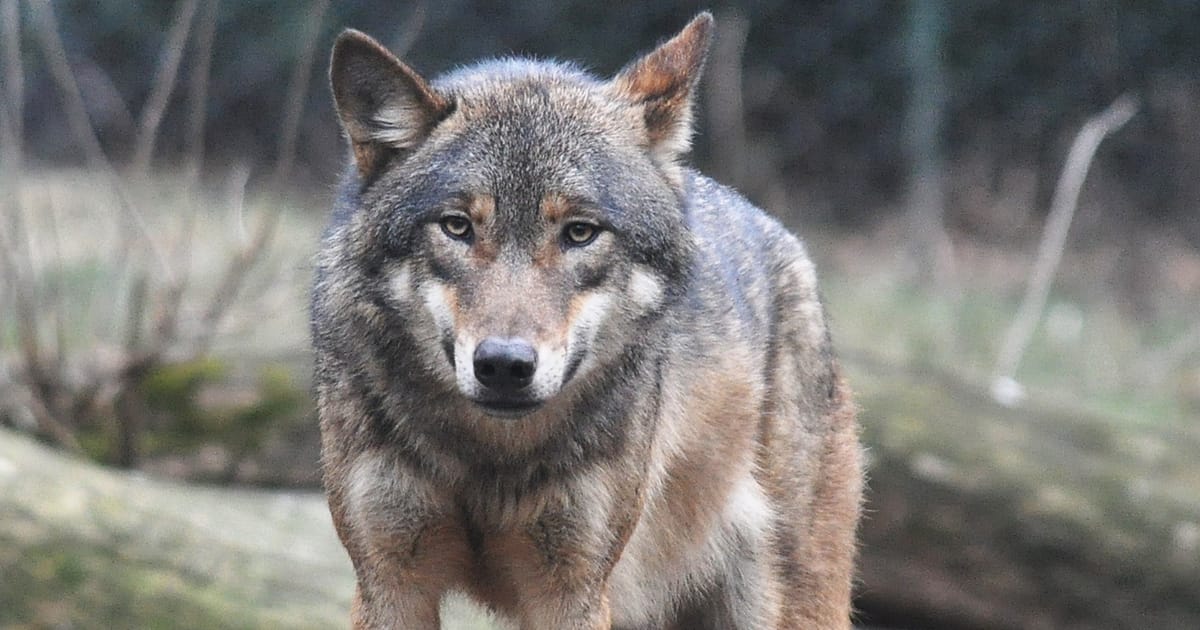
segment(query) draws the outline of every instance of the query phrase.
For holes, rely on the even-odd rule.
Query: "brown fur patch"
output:
[[[352,623],[354,628],[401,627],[437,627],[439,606],[442,595],[449,588],[466,582],[472,574],[472,558],[461,526],[453,519],[445,518],[421,528],[416,534],[403,533],[395,536],[377,535],[369,539],[373,548],[358,560],[375,573],[377,592],[372,593],[376,599],[372,606],[364,606],[367,595],[360,589],[356,591],[355,605],[352,610]],[[374,617],[382,611],[390,612],[393,616]]]
[[[618,92],[634,103],[642,105],[647,134],[652,146],[665,146],[671,154],[685,149],[690,128],[692,93],[699,80],[711,38],[713,18],[705,14],[696,18],[678,35],[624,69],[613,81]]]
[[[489,262],[495,260],[499,253],[499,249],[496,242],[490,239],[478,239],[471,249],[471,256],[482,262]]]
[[[562,249],[556,240],[550,240],[542,246],[534,253],[533,260],[534,265],[544,269],[551,268],[559,264],[562,259]]]
[[[444,285],[444,296],[448,310],[454,315],[455,321],[462,321],[463,314],[457,290],[452,286]]]
[[[370,142],[360,142],[354,141],[352,144],[353,153],[359,175],[365,179],[371,176],[377,169],[380,165],[384,153],[376,143]]]
[[[552,224],[557,223],[566,217],[572,208],[572,204],[569,199],[556,193],[552,193],[544,197],[541,202],[541,211],[546,220]]]
[[[495,238],[489,238],[495,230],[495,199],[492,195],[480,194],[471,196],[466,205],[465,210],[472,222],[476,231],[476,239],[470,250],[471,255],[482,262],[489,262],[495,260],[499,253],[498,243]]]
[[[494,215],[495,209],[495,198],[491,195],[482,194],[472,196],[467,209],[467,214],[476,225],[486,225],[490,223]]]
[[[615,82],[626,95],[636,102],[664,99],[673,99],[691,90],[699,78],[710,41],[713,22],[712,17],[706,14],[695,19],[677,35],[621,72]]]
[[[553,328],[548,330],[550,336],[549,340],[553,346],[562,347],[566,345],[571,330],[574,326],[575,322],[586,303],[595,293],[589,292],[573,296],[570,300],[567,306],[567,311],[564,317],[558,318],[559,325]]]
[[[610,628],[607,598],[600,587],[607,572],[608,558],[597,557],[594,546],[570,536],[564,537],[563,532],[574,530],[579,534],[587,536],[571,518],[549,510],[520,530],[497,538],[495,551],[510,560],[509,575],[519,595],[519,615],[523,627],[541,628],[570,627],[602,629]]]
[[[691,416],[688,420],[691,444],[686,445],[685,455],[668,468],[668,480],[663,492],[670,521],[678,526],[672,537],[679,542],[687,542],[680,549],[699,544],[709,533],[706,526],[720,521],[719,516],[724,507],[726,498],[741,472],[735,464],[742,460],[750,460],[755,425],[742,419],[754,409],[748,408],[757,397],[752,384],[743,377],[735,376],[747,372],[731,371],[713,371],[705,378],[696,379],[704,385],[691,390],[688,410]]]
[[[825,435],[818,457],[812,501],[808,511],[809,526],[806,531],[808,537],[793,560],[804,569],[789,586],[807,595],[787,601],[784,613],[785,622],[801,627],[849,629],[852,610],[850,606],[856,548],[856,524],[860,516],[863,478],[861,449],[859,445],[856,412],[848,386],[839,377],[835,399],[838,403],[828,414],[829,433]]]

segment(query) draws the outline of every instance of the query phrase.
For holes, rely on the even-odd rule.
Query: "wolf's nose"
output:
[[[473,362],[476,379],[485,386],[500,393],[513,393],[529,385],[532,381],[536,367],[537,355],[535,348],[524,339],[489,337],[482,341],[474,351]]]

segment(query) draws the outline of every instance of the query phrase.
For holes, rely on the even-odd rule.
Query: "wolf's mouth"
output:
[[[474,400],[475,404],[479,406],[484,412],[490,415],[501,417],[512,418],[519,417],[528,414],[542,406],[542,401],[532,400]]]

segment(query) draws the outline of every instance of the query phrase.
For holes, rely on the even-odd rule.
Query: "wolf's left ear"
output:
[[[351,143],[360,175],[366,177],[379,167],[389,150],[410,150],[419,146],[451,109],[449,102],[431,88],[425,80],[374,39],[356,30],[348,29],[339,35],[334,45],[330,65],[330,81],[338,115]]]
[[[612,80],[612,84],[621,95],[642,107],[650,148],[655,156],[668,165],[689,149],[692,132],[692,114],[695,89],[699,81],[710,43],[714,20],[709,12],[701,12],[678,34],[651,52],[629,64]]]

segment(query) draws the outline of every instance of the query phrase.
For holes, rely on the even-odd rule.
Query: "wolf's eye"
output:
[[[592,224],[580,222],[572,222],[567,225],[564,230],[564,236],[567,244],[574,246],[583,246],[588,244],[594,240],[599,232],[599,228]]]
[[[460,240],[466,240],[470,238],[472,233],[472,229],[471,222],[464,217],[455,215],[442,217],[440,224],[443,231],[452,238]]]

